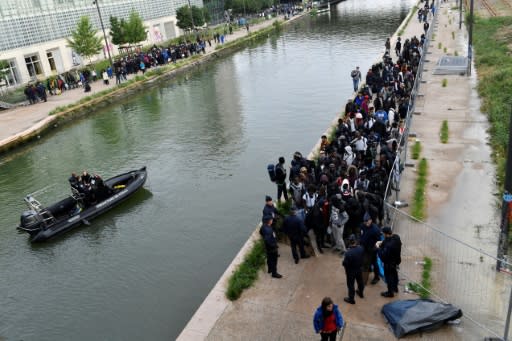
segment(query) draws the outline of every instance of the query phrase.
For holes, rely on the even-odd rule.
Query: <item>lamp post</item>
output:
[[[473,31],[474,15],[473,11],[474,5],[474,0],[471,0],[470,3],[469,25],[468,40],[468,76],[472,75],[471,74],[471,69],[472,57],[473,49],[472,45],[473,39]]]
[[[192,26],[192,30],[194,31],[195,29],[195,25],[193,15],[191,4],[190,0],[188,0],[189,10],[190,8],[190,14]]]
[[[96,7],[98,12],[99,17],[101,26],[103,32],[105,43],[105,45],[107,49],[108,58],[109,58],[110,67],[113,68],[113,64],[110,52],[110,46],[109,46],[105,30],[103,22],[99,5],[99,0],[96,0],[92,3],[97,6]]]

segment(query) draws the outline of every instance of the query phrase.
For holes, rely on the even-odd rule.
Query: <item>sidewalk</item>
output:
[[[280,257],[278,263],[278,271],[285,277],[276,281],[262,270],[255,285],[242,294],[241,299],[231,303],[223,296],[216,294],[216,302],[205,300],[205,305],[217,308],[222,305],[222,309],[207,310],[202,305],[177,340],[189,340],[194,327],[199,325],[202,318],[214,319],[214,315],[220,315],[205,340],[318,340],[319,336],[314,334],[312,320],[313,314],[324,296],[330,296],[339,307],[348,324],[343,340],[396,340],[380,311],[383,304],[400,299],[416,299],[417,295],[403,292],[407,280],[401,277],[399,287],[400,293],[392,299],[383,298],[379,294],[387,289],[382,280],[375,285],[369,284],[364,291],[365,298],[361,299],[356,296],[356,305],[347,304],[342,300],[347,294],[346,280],[340,257],[329,251],[306,260],[301,260],[298,265],[294,265],[289,246],[280,244]],[[432,159],[438,152],[439,130],[442,120],[449,116],[453,117],[454,113],[450,112],[447,105],[441,110],[437,109],[442,102],[452,107],[462,108],[461,115],[470,103],[470,78],[461,76],[432,76],[431,72],[441,50],[429,57],[430,61],[424,75],[430,81],[426,84],[422,84],[420,90],[423,94],[416,108],[429,114],[420,116],[426,119],[418,120],[415,114],[412,132],[416,131],[427,142],[422,155]],[[418,334],[404,338],[410,340],[481,340],[486,336],[472,324],[463,322],[457,326],[446,326],[429,334]],[[444,2],[439,10],[440,24],[432,28],[438,37],[451,37],[451,30],[457,35],[464,35],[465,31],[454,30],[452,26],[443,26],[449,19],[442,19],[450,5]],[[431,174],[440,174],[455,175],[460,169],[460,165],[454,166],[447,155],[446,164],[432,162]],[[419,37],[423,32],[423,24],[419,23],[415,13],[402,35],[402,42],[413,36]],[[413,185],[415,173],[407,170],[408,174],[402,182],[401,198],[408,201],[414,189]],[[449,196],[452,187],[448,185],[440,190],[442,195],[436,191],[429,195],[429,200],[437,197],[428,213],[434,215],[436,206]],[[449,78],[449,84],[456,84],[448,90],[441,88],[439,78]],[[396,58],[393,52],[397,36],[393,36],[391,42],[393,58]],[[456,126],[457,134],[463,134],[463,127]],[[453,41],[463,40],[459,37]],[[436,50],[431,46],[430,51]]]
[[[64,91],[61,95],[51,96],[48,95],[48,101],[26,106],[19,107],[3,111],[0,111],[0,150],[4,147],[19,139],[23,139],[38,133],[43,128],[57,118],[57,115],[48,116],[50,112],[58,107],[66,106],[74,103],[87,96],[93,95],[106,89],[115,87],[115,79],[111,79],[110,85],[104,85],[102,79],[91,83],[92,92],[86,93],[80,88]],[[275,20],[284,20],[283,16],[278,17],[262,22],[250,27],[250,31],[254,32],[272,25]],[[245,28],[241,28],[226,36],[226,42],[230,42],[237,39],[249,35]],[[210,55],[216,52],[215,47],[218,45],[212,39],[212,47],[207,44],[206,51],[206,55]],[[127,79],[131,79],[137,75],[131,74]],[[301,15],[290,18],[293,20]]]

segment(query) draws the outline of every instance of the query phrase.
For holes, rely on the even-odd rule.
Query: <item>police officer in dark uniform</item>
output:
[[[274,222],[276,219],[276,218],[279,214],[279,213],[277,209],[274,205],[271,197],[267,195],[265,198],[265,205],[262,211],[262,217],[269,216],[271,216]]]
[[[374,277],[370,284],[375,284],[379,281],[380,277],[379,270],[377,262],[377,253],[376,244],[381,238],[381,233],[379,227],[374,223],[372,218],[369,213],[365,213],[363,220],[363,224],[362,228],[361,233],[360,243],[364,250],[364,258],[363,263],[364,270],[369,272],[373,264]]]
[[[299,249],[300,257],[304,259],[309,258],[309,255],[306,255],[304,247],[304,240],[305,226],[303,220],[296,215],[297,208],[295,206],[291,206],[290,215],[285,218],[283,222],[282,228],[283,232],[287,235],[290,241],[291,248],[292,254],[296,264],[299,263],[299,256],[297,252],[297,246]]]
[[[355,304],[354,296],[356,292],[359,297],[364,298],[363,291],[364,293],[364,286],[362,274],[363,260],[363,255],[364,251],[362,246],[356,244],[356,236],[352,234],[349,238],[349,248],[345,255],[344,259],[342,263],[345,269],[348,291],[348,297],[344,297],[344,301],[351,304]],[[356,280],[358,288],[357,292],[355,289],[355,284]]]
[[[273,219],[271,215],[267,215],[263,217],[263,223],[259,231],[264,241],[266,252],[268,271],[272,276],[274,278],[283,278],[277,271],[278,251],[278,246],[277,241],[272,225]]]
[[[382,292],[381,295],[385,297],[393,297],[394,293],[398,293],[398,275],[397,268],[401,261],[401,248],[402,244],[399,236],[393,233],[390,227],[381,228],[385,238],[383,242],[377,242],[378,254],[384,264],[384,273],[388,289],[386,292]]]

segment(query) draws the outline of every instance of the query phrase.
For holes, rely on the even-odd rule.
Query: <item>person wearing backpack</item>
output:
[[[284,157],[279,157],[278,161],[279,161],[275,166],[275,182],[277,186],[277,201],[279,201],[282,195],[286,201],[288,201],[288,194],[286,188],[286,170],[284,165],[285,161]]]
[[[361,79],[361,73],[359,69],[359,66],[356,66],[356,69],[351,71],[351,77],[353,81],[353,84],[354,92],[357,92],[359,87],[359,83]]]

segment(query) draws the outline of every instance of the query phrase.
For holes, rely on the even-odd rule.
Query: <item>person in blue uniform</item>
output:
[[[295,206],[291,206],[290,214],[284,219],[282,227],[282,231],[289,237],[292,254],[296,264],[299,263],[299,254],[300,252],[300,258],[306,259],[310,257],[305,253],[304,244],[304,239],[305,227],[304,223],[302,219],[296,215],[297,208]],[[299,249],[299,253],[297,251],[297,247]]]
[[[259,232],[263,239],[265,245],[266,255],[267,261],[268,271],[272,276],[274,278],[282,278],[282,275],[277,272],[278,250],[278,245],[276,236],[272,226],[273,217],[269,215],[263,216],[263,223],[261,227]]]
[[[390,227],[384,227],[382,231],[385,238],[382,242],[377,242],[378,254],[384,264],[384,274],[388,290],[386,292],[382,292],[381,295],[385,297],[393,297],[394,293],[398,293],[398,275],[397,268],[401,261],[401,248],[402,244],[399,236],[393,233]]]
[[[344,301],[351,304],[355,304],[355,293],[357,293],[359,297],[364,298],[364,285],[362,275],[363,259],[363,255],[364,251],[363,246],[357,245],[356,238],[353,234],[349,238],[349,248],[345,254],[344,259],[342,263],[345,269],[348,292],[348,296],[344,298]],[[358,287],[357,292],[355,289],[355,281]]]
[[[380,276],[377,261],[377,254],[376,243],[381,240],[381,233],[379,227],[374,223],[372,218],[369,213],[365,213],[363,220],[364,221],[362,227],[361,231],[360,244],[364,250],[364,258],[363,265],[364,271],[370,271],[372,266],[373,266],[374,277],[370,284],[376,284],[380,280]]]
[[[278,217],[279,213],[273,202],[272,197],[271,197],[267,195],[265,198],[265,205],[262,211],[262,217],[269,216],[271,216],[274,222],[275,222],[277,217]]]

